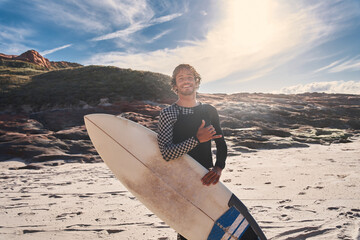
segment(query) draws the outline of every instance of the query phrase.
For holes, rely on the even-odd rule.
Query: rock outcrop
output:
[[[19,55],[8,55],[0,53],[0,59],[11,60],[16,60],[20,61],[29,62],[48,70],[53,69],[58,69],[62,68],[75,67],[82,66],[81,64],[62,61],[57,62],[51,61],[50,61],[46,58],[44,58],[41,54],[34,50],[29,50]]]
[[[293,147],[307,147],[311,144],[329,144],[350,142],[353,137],[360,135],[360,95],[318,94],[284,95],[264,94],[199,94],[200,101],[214,105],[218,110],[225,137],[229,145],[229,155],[237,155],[243,152],[251,152],[260,149],[277,149]],[[0,161],[16,158],[23,159],[30,163],[35,162],[62,161],[96,162],[100,160],[93,147],[87,135],[83,120],[84,115],[92,113],[105,113],[119,115],[139,123],[155,131],[157,127],[158,117],[160,110],[168,105],[149,101],[124,101],[111,103],[107,100],[102,99],[96,107],[83,103],[76,107],[64,109],[52,109],[40,112],[23,114],[17,113],[0,114]]]
[[[153,106],[148,103],[142,102],[122,102],[105,106],[87,107],[71,109],[56,109],[30,114],[0,114],[0,161],[11,159],[22,159],[28,163],[41,162],[56,162],[60,161],[65,162],[96,162],[101,161],[92,145],[85,128],[83,120],[84,115],[98,112],[112,114],[120,114],[149,128],[155,130],[157,117],[161,108],[158,106]]]
[[[272,94],[265,94],[259,93],[255,94],[241,93],[228,95],[224,94],[206,94],[200,95],[200,100],[212,104],[218,109],[225,136],[238,147],[237,150],[262,149],[296,147],[305,147],[310,143],[325,144],[348,142],[351,136],[360,132],[360,95],[333,94],[311,93],[294,95]]]
[[[46,58],[42,57],[37,51],[33,50],[29,50],[14,58],[14,60],[18,60],[30,62],[35,64],[47,68],[45,69],[50,69],[51,67],[50,61]]]

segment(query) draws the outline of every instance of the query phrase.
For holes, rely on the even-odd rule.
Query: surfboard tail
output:
[[[228,204],[230,208],[216,221],[208,237],[208,240],[265,240],[267,239],[261,229],[258,225],[253,217],[251,216],[246,207],[234,194],[232,196]]]

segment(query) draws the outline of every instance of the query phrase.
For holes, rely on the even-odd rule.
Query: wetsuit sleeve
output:
[[[216,144],[216,150],[217,148],[216,155],[216,161],[215,166],[217,166],[221,168],[222,169],[224,169],[227,156],[227,146],[225,141],[224,136],[221,136],[223,137],[214,140]],[[219,117],[218,113],[216,109],[212,107],[213,108],[211,112],[211,122],[216,131],[216,134],[219,135],[223,135],[220,125]]]
[[[194,136],[180,143],[176,144],[173,143],[173,128],[177,118],[176,112],[174,111],[164,110],[160,112],[158,128],[158,134],[157,138],[160,151],[163,157],[166,161],[172,160],[178,158],[187,153],[199,144],[198,140]]]

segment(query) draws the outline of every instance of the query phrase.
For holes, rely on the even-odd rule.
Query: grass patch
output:
[[[43,67],[32,63],[18,60],[12,60],[0,59],[0,65],[1,67],[16,68],[23,68],[32,69],[41,70],[45,71],[47,69]]]
[[[0,76],[7,75],[14,75],[29,76],[36,75],[47,72],[47,71],[35,69],[29,68],[15,68],[0,66]]]
[[[31,79],[30,76],[15,75],[11,75],[5,74],[4,75],[0,75],[0,93],[4,94],[10,92],[10,91],[20,87],[25,84],[29,83]]]
[[[0,106],[1,110],[10,105],[14,108],[19,108],[24,104],[32,106],[35,110],[43,107],[64,106],[78,105],[80,101],[84,101],[90,104],[97,104],[101,98],[108,98],[112,102],[126,98],[129,100],[150,100],[157,101],[175,97],[170,88],[170,77],[162,74],[144,71],[136,71],[129,69],[121,69],[116,67],[94,66],[85,66],[76,68],[51,71],[37,75],[29,76],[2,75],[1,85],[2,97]]]

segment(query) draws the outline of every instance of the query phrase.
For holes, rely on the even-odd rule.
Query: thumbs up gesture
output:
[[[203,119],[202,122],[199,128],[198,129],[196,136],[197,138],[200,142],[201,143],[209,141],[213,139],[221,138],[223,136],[221,135],[216,135],[216,131],[214,127],[211,125],[205,127],[205,122]]]

